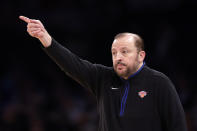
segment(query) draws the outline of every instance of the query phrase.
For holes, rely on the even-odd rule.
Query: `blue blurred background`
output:
[[[95,97],[85,89],[64,74],[58,67],[43,51],[38,40],[29,36],[26,31],[26,24],[18,19],[18,15],[24,15],[28,17],[41,20],[51,35],[60,43],[82,58],[88,60],[93,63],[99,63],[108,66],[112,66],[111,55],[110,48],[114,37],[117,33],[124,32],[130,32],[139,34],[144,39],[147,55],[145,60],[147,65],[169,76],[176,88],[184,108],[189,131],[197,131],[197,112],[196,65],[196,38],[197,22],[196,18],[197,4],[197,0],[100,0],[0,0],[0,8],[1,16],[0,23],[1,34],[0,57],[1,62],[0,67],[0,131],[97,131],[98,117]]]

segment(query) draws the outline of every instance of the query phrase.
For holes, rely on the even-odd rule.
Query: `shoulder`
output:
[[[93,64],[101,74],[101,72],[104,73],[109,73],[113,72],[113,68],[111,67],[106,66],[101,64]]]
[[[101,64],[93,64],[97,71],[96,70],[97,73],[101,78],[108,79],[114,76],[114,72],[113,67],[109,67]]]
[[[95,64],[93,65],[97,66],[97,71],[98,73],[101,77],[103,81],[111,83],[112,82],[117,82],[121,80],[119,76],[118,76],[114,70],[114,68],[113,67],[109,67],[101,64]]]
[[[150,78],[157,86],[158,87],[167,87],[165,86],[170,87],[174,86],[172,82],[168,76],[161,72],[151,68],[147,66],[146,65],[145,69],[147,73],[145,74],[147,74],[147,78]]]
[[[169,80],[168,76],[167,76],[163,73],[154,69],[151,68],[147,66],[145,66],[145,70],[147,75],[152,78],[155,79]]]

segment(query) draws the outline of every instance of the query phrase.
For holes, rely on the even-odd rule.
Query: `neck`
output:
[[[137,72],[138,74],[138,70],[139,72],[143,67],[141,66],[144,66],[144,62],[140,62],[142,63],[139,63],[134,72],[133,72],[127,76],[123,77],[125,80],[126,80],[131,77],[135,75]]]

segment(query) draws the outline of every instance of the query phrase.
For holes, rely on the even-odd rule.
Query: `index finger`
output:
[[[27,17],[23,16],[19,16],[20,19],[27,23],[31,22],[29,21],[31,20]]]

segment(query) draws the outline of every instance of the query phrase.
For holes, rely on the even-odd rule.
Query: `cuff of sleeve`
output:
[[[46,50],[53,48],[55,43],[57,42],[55,40],[52,36],[51,39],[52,37],[51,44],[51,45],[47,47],[44,47],[41,43],[41,48],[45,49]]]

